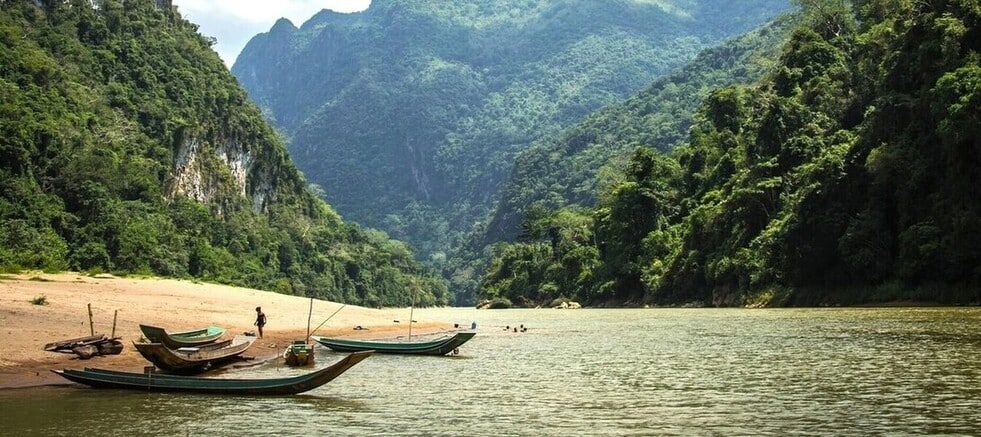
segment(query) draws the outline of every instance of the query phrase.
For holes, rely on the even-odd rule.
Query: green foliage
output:
[[[734,83],[747,83],[760,77],[779,51],[779,46],[791,29],[792,20],[781,19],[755,31],[704,52],[680,70],[656,81],[645,90],[622,103],[610,106],[590,116],[553,140],[536,143],[516,157],[515,167],[503,191],[503,195],[487,228],[467,245],[456,262],[466,265],[468,258],[481,259],[484,255],[480,247],[496,241],[511,241],[517,237],[519,225],[534,220],[530,215],[532,211],[557,209],[570,204],[592,206],[598,202],[597,193],[608,193],[611,187],[620,183],[631,155],[638,146],[652,147],[664,151],[670,150],[683,141],[693,123],[693,116],[700,102],[718,87]],[[723,97],[717,97],[718,106],[714,110],[718,117],[736,117],[734,101],[723,104]]]
[[[481,256],[498,235],[477,242],[464,256],[457,255],[461,247],[482,236],[469,234],[492,213],[518,154],[536,142],[550,138],[592,112],[619,101],[688,61],[703,49],[749,29],[787,8],[786,0],[732,3],[724,1],[674,2],[669,8],[651,2],[572,0],[429,1],[377,2],[358,15],[322,12],[299,28],[284,20],[247,44],[232,71],[290,139],[290,150],[312,181],[324,187],[328,199],[349,219],[381,229],[412,244],[420,256],[440,268],[454,281],[458,301],[472,301],[477,271],[485,268]],[[521,224],[524,207],[538,201],[551,209],[566,204],[563,196],[592,196],[591,175],[610,155],[601,145],[580,160],[552,168],[544,158],[515,170],[524,179],[533,181],[543,173],[572,173],[570,181],[547,179],[505,197],[523,202],[521,211],[505,223],[512,238]],[[688,126],[650,108],[643,125],[655,125],[679,140]],[[695,87],[676,87],[665,92],[676,107],[695,106]],[[715,73],[725,77],[723,65]],[[539,192],[541,199],[526,199]]]
[[[444,281],[417,263],[405,245],[347,223],[313,193],[290,160],[281,141],[211,49],[209,41],[174,11],[149,0],[106,0],[95,7],[88,1],[50,2],[9,1],[0,3],[0,180],[0,266],[6,271],[25,269],[62,270],[185,277],[373,306],[409,304],[411,289],[416,289],[421,305],[446,305],[453,300]]]
[[[31,305],[38,305],[42,306],[44,305],[48,305],[48,300],[47,302],[46,296],[42,295],[41,296],[37,296],[30,300]]]
[[[700,303],[719,306],[816,305],[912,301],[946,303],[981,303],[981,187],[981,149],[979,145],[981,72],[975,26],[981,16],[976,1],[898,2],[884,0],[861,2],[854,12],[843,2],[802,2],[805,26],[792,32],[771,74],[751,86],[728,87],[711,93],[696,114],[688,141],[668,158],[651,152],[635,154],[600,194],[595,212],[597,241],[585,246],[599,248],[600,259],[585,287],[595,291],[591,302],[635,302],[639,293],[644,301],[661,304]],[[486,275],[483,289],[493,290],[502,279]],[[548,282],[524,284],[525,289],[543,288]],[[508,261],[516,265],[528,260],[512,257]]]
[[[594,221],[588,211],[570,208],[561,210],[549,215],[540,217],[533,223],[528,223],[526,227],[532,231],[525,237],[531,242],[523,243],[502,243],[497,247],[493,262],[481,282],[482,298],[491,299],[502,297],[525,306],[539,306],[567,296],[573,296],[579,300],[589,300],[591,291],[588,286],[593,280],[594,270],[599,261],[599,254],[594,245],[595,240]]]

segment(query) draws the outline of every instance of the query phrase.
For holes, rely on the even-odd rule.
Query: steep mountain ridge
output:
[[[700,105],[685,143],[668,154],[655,150],[656,143],[637,143],[628,159],[599,181],[595,207],[540,208],[525,216],[520,241],[494,246],[494,258],[480,284],[481,296],[505,307],[507,302],[536,305],[570,298],[593,305],[817,306],[914,302],[967,305],[981,304],[981,138],[980,9],[976,1],[912,2],[874,0],[863,2],[802,2],[801,21],[787,37],[775,64],[757,82],[714,89]],[[613,112],[624,118],[608,117],[577,127],[551,150],[577,150],[594,138],[619,138],[624,126],[639,126],[636,139],[656,133],[658,125],[645,125],[643,113]]]
[[[591,112],[618,101],[650,84],[653,80],[692,59],[701,50],[750,29],[788,9],[786,0],[736,3],[724,1],[517,1],[403,2],[379,0],[363,12],[345,15],[322,12],[296,30],[281,24],[267,34],[257,36],[246,46],[232,71],[288,137],[290,151],[310,181],[322,187],[328,200],[348,219],[379,228],[414,245],[422,257],[438,266],[460,246],[463,237],[490,212],[510,171],[514,156],[536,140],[550,137]]]
[[[716,47],[705,50],[682,68],[656,81],[646,89],[617,104],[608,106],[590,115],[557,137],[534,144],[515,158],[515,165],[483,240],[483,245],[501,241],[513,241],[518,235],[525,211],[531,208],[557,209],[569,205],[594,206],[600,181],[597,177],[602,168],[619,155],[628,154],[638,145],[645,145],[668,153],[685,140],[698,104],[714,89],[736,83],[748,83],[761,77],[779,53],[780,47],[792,26],[792,20],[785,18]]]
[[[279,138],[215,54],[209,41],[165,2],[138,0],[75,1],[12,1],[0,3],[0,182],[0,266],[11,271],[27,268],[173,276],[227,283],[374,306],[408,304],[410,289],[417,289],[417,303],[444,304],[450,300],[445,283],[416,263],[408,246],[346,222],[308,187]]]

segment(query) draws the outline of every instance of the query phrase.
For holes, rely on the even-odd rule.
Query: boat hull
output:
[[[160,369],[171,372],[180,373],[197,373],[241,358],[242,354],[251,346],[255,339],[251,337],[239,336],[234,339],[195,347],[185,347],[174,350],[169,348],[163,343],[133,343],[141,355]]]
[[[304,366],[314,364],[315,360],[314,348],[312,344],[308,344],[302,341],[297,341],[287,347],[283,355],[286,364],[290,366]]]
[[[286,395],[302,393],[319,387],[329,382],[372,354],[371,350],[350,354],[328,367],[299,376],[283,378],[259,379],[239,379],[209,378],[147,373],[133,373],[87,368],[83,370],[71,369],[51,370],[55,373],[69,380],[95,388],[124,389],[154,392],[172,392],[203,393],[227,395]]]
[[[335,351],[342,352],[350,352],[372,350],[377,353],[427,355],[447,355],[474,337],[475,332],[461,332],[454,335],[430,341],[416,342],[394,342],[364,341],[334,338],[311,336],[315,341]]]

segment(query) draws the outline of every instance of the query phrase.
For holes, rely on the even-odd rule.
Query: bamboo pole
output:
[[[307,333],[306,335],[305,342],[308,342],[311,334],[310,329],[311,322],[312,316],[313,301],[314,301],[313,297],[310,298],[310,303],[308,316]]]
[[[115,335],[116,327],[117,323],[118,309],[114,311],[114,316],[112,328],[112,333],[110,337],[111,339],[115,339]]]
[[[412,342],[411,341],[412,329],[413,320],[414,302],[415,299],[416,287],[414,283],[412,285],[412,291],[410,307],[409,329],[408,336],[408,341]]]
[[[93,315],[91,305],[89,302],[88,307],[88,315],[90,326],[90,335],[94,335],[94,330]]]
[[[342,309],[347,305],[345,304],[344,304],[339,308],[326,319],[316,328],[312,331],[310,333],[308,336],[313,334],[315,332],[321,327],[335,315]]]

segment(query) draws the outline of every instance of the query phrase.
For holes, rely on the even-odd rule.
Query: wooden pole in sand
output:
[[[114,316],[112,328],[112,333],[110,337],[114,339],[115,337],[116,324],[117,324],[118,309],[114,311]]]
[[[415,282],[411,282],[412,290],[410,308],[409,328],[408,335],[408,341],[412,342],[411,341],[412,329],[413,317],[414,307],[416,288]]]
[[[93,316],[91,307],[91,303],[89,303],[88,306],[88,314],[90,325],[90,335],[94,336],[94,329]]]
[[[306,335],[305,342],[309,342],[310,333],[311,335],[310,330],[312,315],[312,310],[314,298],[312,296],[310,299],[310,303],[308,317],[307,333]]]

